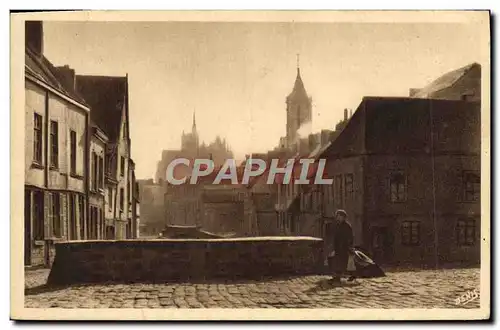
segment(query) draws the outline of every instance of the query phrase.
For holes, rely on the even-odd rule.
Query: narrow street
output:
[[[343,282],[341,287],[335,287],[328,283],[328,276],[310,276],[259,281],[208,283],[140,284],[81,285],[62,288],[51,288],[44,285],[49,273],[48,269],[26,271],[25,307],[30,308],[210,308],[479,308],[479,298],[459,306],[455,304],[456,299],[470,290],[479,289],[480,272],[478,268],[472,269],[460,269],[389,272],[386,277],[371,279],[358,279],[354,284]]]

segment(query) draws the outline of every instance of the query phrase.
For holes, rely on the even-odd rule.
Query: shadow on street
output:
[[[340,287],[355,287],[360,285],[359,280],[356,280],[352,282],[347,282],[343,281],[340,283],[335,283],[330,279],[325,279],[318,281],[315,286],[303,292],[308,293],[313,293],[317,292],[331,290],[329,289]]]
[[[69,287],[70,286],[52,286],[45,284],[41,285],[35,287],[25,288],[25,296],[36,295],[51,292],[63,290]]]

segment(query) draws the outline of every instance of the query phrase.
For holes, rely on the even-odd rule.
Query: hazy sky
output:
[[[238,158],[250,152],[263,152],[277,146],[280,137],[285,135],[285,97],[291,92],[296,75],[296,54],[300,53],[301,74],[307,91],[313,98],[313,129],[333,128],[338,120],[342,118],[344,108],[355,109],[363,96],[406,96],[410,87],[421,87],[446,72],[473,62],[480,62],[481,35],[472,26],[464,24],[305,23],[240,23],[142,22],[105,23],[93,22],[44,22],[45,54],[55,65],[69,64],[79,74],[106,75],[129,75],[130,119],[133,158],[136,163],[137,178],[153,178],[162,149],[179,148],[181,132],[191,130],[192,112],[196,110],[197,126],[202,140],[209,142],[218,134],[225,137]]]

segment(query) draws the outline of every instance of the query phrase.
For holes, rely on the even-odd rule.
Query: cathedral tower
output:
[[[181,140],[181,148],[182,150],[186,150],[192,153],[194,155],[192,156],[197,156],[199,147],[199,136],[197,131],[196,122],[195,112],[193,112],[193,114],[192,129],[190,133],[186,134],[183,132]]]
[[[291,147],[298,142],[298,131],[301,126],[312,121],[312,98],[307,95],[300,73],[299,60],[297,54],[297,75],[292,92],[287,96],[286,101],[287,120],[286,127],[286,133],[287,147]]]

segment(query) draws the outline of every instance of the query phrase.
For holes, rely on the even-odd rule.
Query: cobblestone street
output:
[[[62,288],[52,288],[44,286],[49,270],[38,270],[26,271],[25,308],[47,308],[51,307],[64,308],[458,308],[479,308],[479,298],[460,306],[455,306],[455,299],[470,290],[479,289],[479,269],[459,269],[434,271],[398,272],[388,273],[386,277],[371,279],[359,279],[354,283],[343,282],[341,286],[334,286],[328,282],[328,276],[309,276],[275,280],[215,283],[179,284],[137,284],[81,285]]]

